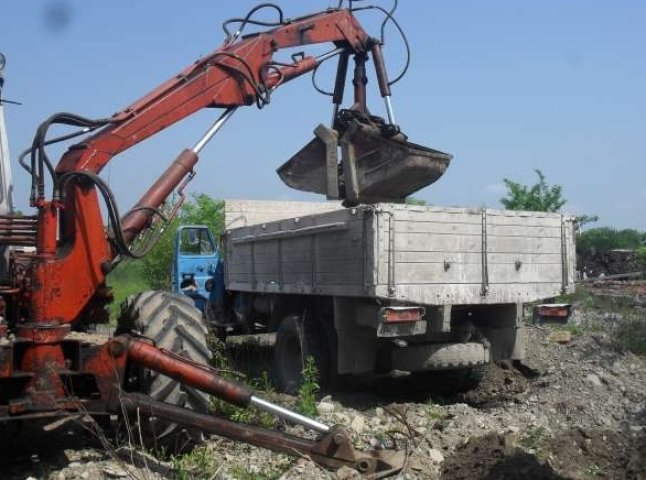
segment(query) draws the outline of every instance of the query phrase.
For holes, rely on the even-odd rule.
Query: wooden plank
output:
[[[448,210],[438,209],[418,210],[402,209],[396,208],[393,212],[396,221],[401,222],[412,222],[416,223],[421,222],[458,224],[481,224],[481,210],[463,209]],[[381,213],[381,216],[387,216],[387,213]],[[388,212],[390,209],[384,209],[384,212]]]
[[[309,202],[287,201],[247,200],[235,199],[225,201],[225,229],[232,229],[244,226],[261,224],[288,218],[300,217],[337,210],[342,208],[339,202]]]
[[[463,223],[424,221],[412,221],[414,220],[400,221],[395,220],[395,230],[397,235],[403,233],[439,234],[450,235],[481,235],[482,228],[480,224],[472,223]]]
[[[443,263],[427,263],[423,264],[407,263],[401,263],[396,265],[395,274],[395,281],[398,287],[401,284],[426,284],[449,283],[475,283],[480,282],[482,277],[481,268],[481,264],[454,264],[445,271]]]
[[[493,253],[510,253],[561,254],[561,238],[546,238],[512,237],[488,237],[487,242],[487,251]]]
[[[561,227],[551,227],[532,225],[525,225],[521,226],[517,225],[492,225],[488,223],[487,226],[487,234],[488,238],[497,236],[539,238],[561,238]]]
[[[554,283],[510,284],[499,284],[491,286],[486,296],[481,296],[481,283],[467,284],[446,284],[424,285],[417,284],[405,285],[398,285],[395,295],[389,295],[387,285],[381,284],[368,290],[368,295],[389,300],[396,300],[407,303],[423,305],[497,304],[502,303],[532,302],[559,295],[561,291],[561,282]]]
[[[395,236],[395,251],[413,251],[456,252],[480,252],[482,247],[481,235],[461,235],[457,236],[453,235],[401,233],[400,233]]]
[[[517,226],[521,227],[526,226],[532,226],[560,228],[561,223],[561,219],[560,215],[556,214],[547,215],[531,214],[524,212],[520,213],[512,212],[501,214],[495,214],[488,211],[487,214],[487,227],[496,225],[513,226]]]
[[[482,278],[480,264],[456,264],[445,270],[443,264],[437,263],[418,264],[404,263],[396,266],[396,280],[397,286],[404,284],[459,284],[480,283]],[[530,265],[524,264],[518,269],[513,265],[489,265],[488,271],[489,279],[489,284],[530,283],[553,283],[561,281],[561,263],[556,264],[538,264]]]
[[[397,263],[442,263],[446,261],[453,263],[467,263],[480,264],[482,259],[481,253],[467,252],[428,252],[395,252],[395,259]],[[540,264],[544,263],[551,264],[560,263],[561,259],[561,255],[556,253],[552,254],[530,254],[508,253],[488,253],[488,264],[515,264],[516,260],[519,260],[525,264]],[[388,259],[379,259],[384,262]]]

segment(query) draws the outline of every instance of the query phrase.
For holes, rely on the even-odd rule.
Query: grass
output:
[[[109,307],[110,313],[111,324],[116,324],[116,320],[119,314],[121,303],[125,300],[127,296],[151,289],[143,274],[141,263],[134,261],[126,261],[118,266],[114,271],[109,274],[107,282],[113,291],[114,299],[112,303]]]
[[[239,465],[235,465],[229,469],[229,474],[237,480],[275,480],[280,478],[284,472],[279,469],[274,469],[270,467],[263,471],[258,472],[254,472],[247,468]]]
[[[213,452],[209,450],[207,446],[197,447],[187,454],[175,456],[171,459],[172,467],[176,474],[179,480],[197,480],[213,478],[214,472],[216,472],[220,466],[214,457]]]
[[[613,333],[613,340],[619,345],[640,356],[646,356],[646,317],[634,315],[623,319],[619,322]]]
[[[629,297],[623,297],[603,295],[594,295],[582,284],[576,285],[575,293],[563,295],[556,298],[556,303],[566,303],[575,304],[577,308],[583,311],[589,311],[587,310],[623,314],[630,314],[634,307],[634,301]]]
[[[576,308],[585,314],[587,312],[595,314],[608,314],[616,316],[615,323],[610,328],[602,321],[592,322],[585,325],[549,325],[553,328],[569,330],[573,335],[580,335],[585,331],[596,333],[605,331],[609,331],[611,339],[617,347],[626,349],[640,356],[646,356],[646,317],[643,312],[635,309],[635,302],[633,298],[628,297],[601,295],[594,295],[588,291],[584,285],[577,285],[575,293],[559,297],[559,302],[576,304]]]
[[[315,361],[312,356],[308,356],[305,360],[302,372],[303,381],[298,391],[298,397],[296,405],[297,409],[303,414],[309,416],[317,416],[318,412],[316,406],[316,394],[319,392],[320,388],[318,376],[318,369]]]
[[[520,440],[520,444],[525,448],[533,452],[539,460],[546,460],[548,453],[545,449],[545,443],[550,433],[548,429],[544,427],[533,427],[526,431],[522,438]]]
[[[570,324],[550,323],[545,324],[550,328],[554,330],[558,330],[567,331],[571,333],[572,335],[579,336],[583,334],[583,329],[580,325]]]
[[[444,412],[440,406],[431,402],[427,406],[427,414],[431,420],[440,420],[444,418],[446,414]]]

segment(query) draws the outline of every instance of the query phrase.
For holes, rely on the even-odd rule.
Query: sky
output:
[[[568,213],[599,215],[597,226],[646,229],[646,1],[545,0],[540,2],[400,0],[395,16],[406,32],[413,54],[407,75],[392,88],[396,119],[410,140],[454,155],[451,165],[441,180],[414,195],[434,205],[500,208],[499,198],[505,194],[504,177],[527,185],[536,182],[535,168],[543,171],[549,183],[562,185]],[[0,4],[0,50],[7,58],[3,97],[24,104],[5,106],[13,161],[31,142],[37,125],[54,112],[66,111],[101,119],[119,111],[221,44],[224,38],[221,23],[228,18],[242,16],[259,1],[126,1],[92,2],[80,0],[31,1],[7,0]],[[274,171],[312,138],[312,132],[319,123],[329,124],[332,109],[330,98],[315,92],[308,76],[279,87],[266,109],[241,108],[202,153],[190,190],[221,198],[323,200],[320,196],[290,190]],[[207,109],[114,158],[102,173],[114,192],[122,212],[129,208],[182,150],[195,144],[219,112]],[[335,0],[278,0],[287,17],[295,17],[337,5]],[[391,77],[400,71],[404,57],[401,40],[394,29],[387,28],[384,52]],[[28,214],[29,176],[14,162],[14,204]],[[373,77],[370,78],[368,104],[373,114],[386,115]],[[381,20],[375,13],[363,13],[358,18],[371,34],[377,37]],[[317,74],[320,85],[330,90],[334,75],[331,62]],[[301,49],[318,55],[327,47]],[[56,159],[63,151],[53,148],[49,156]],[[389,9],[391,1],[373,2]],[[368,5],[372,0],[362,0],[354,5]]]

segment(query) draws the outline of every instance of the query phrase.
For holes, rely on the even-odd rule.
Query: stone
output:
[[[601,387],[602,383],[599,377],[595,374],[591,373],[591,374],[586,375],[585,380],[586,381],[595,387]]]
[[[429,457],[432,462],[437,465],[443,462],[444,461],[444,457],[442,453],[439,450],[431,448],[430,450],[429,448]]]
[[[102,469],[103,473],[110,477],[117,478],[124,478],[128,476],[128,473],[124,470],[116,467],[108,466]]]
[[[364,431],[365,427],[365,420],[363,416],[362,415],[359,415],[355,416],[350,424],[351,429],[355,432],[355,433],[360,434]]]
[[[344,466],[336,471],[335,476],[336,480],[347,480],[362,479],[361,474],[357,471],[353,469],[346,466]]]
[[[551,333],[549,337],[550,341],[561,344],[566,344],[570,343],[572,339],[572,335],[570,331],[564,330],[558,330]]]
[[[333,403],[331,403],[320,401],[316,408],[320,415],[321,414],[330,413],[334,412],[335,407]]]

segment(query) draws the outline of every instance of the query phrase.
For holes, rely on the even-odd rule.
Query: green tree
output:
[[[566,202],[562,194],[562,187],[559,185],[548,185],[545,176],[541,170],[536,169],[535,171],[538,176],[538,182],[531,186],[522,185],[506,178],[503,180],[508,190],[506,196],[499,200],[506,209],[515,210],[541,211],[548,212],[556,212],[560,210]]]
[[[176,219],[166,226],[155,246],[141,261],[141,270],[151,288],[156,289],[170,289],[171,283],[171,270],[174,251],[174,243],[175,233],[179,225],[185,224],[200,225],[207,225],[216,236],[220,235],[224,228],[224,201],[216,200],[203,193],[198,193],[191,196],[182,207]]]
[[[420,199],[413,196],[410,196],[406,198],[405,203],[409,205],[427,206],[428,204],[426,200]]]
[[[638,249],[643,245],[645,238],[645,234],[633,229],[618,230],[608,227],[590,229],[581,233],[577,240],[577,252],[584,254],[589,254],[616,249]]]

